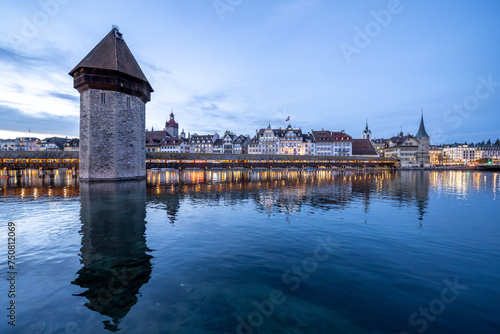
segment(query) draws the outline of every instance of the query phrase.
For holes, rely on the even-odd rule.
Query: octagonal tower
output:
[[[153,90],[127,45],[117,27],[113,28],[75,68],[68,73],[74,78],[74,88],[80,92],[80,155],[79,176],[81,181],[107,181],[133,179],[142,179],[146,177],[145,154],[145,104],[150,101],[150,94]]]

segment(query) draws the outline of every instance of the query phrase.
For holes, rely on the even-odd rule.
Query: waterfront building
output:
[[[418,142],[418,147],[416,155],[416,162],[418,166],[422,168],[425,167],[430,167],[430,156],[429,152],[430,144],[430,138],[425,129],[423,115],[423,109],[422,111],[421,120],[418,132],[415,136]]]
[[[333,156],[352,156],[352,137],[347,134],[346,134],[343,129],[341,132],[332,132],[333,148]]]
[[[219,135],[216,133],[213,135],[199,135],[195,133],[191,136],[189,141],[190,149],[190,153],[214,153],[214,144],[217,139],[219,139]]]
[[[329,156],[333,155],[332,135],[330,131],[322,129],[321,131],[312,131],[314,139],[315,137],[316,143],[316,155],[321,156]]]
[[[15,150],[18,151],[37,151],[38,149],[38,145],[39,139],[34,137],[17,137],[15,140]]]
[[[430,145],[429,151],[430,159],[430,163],[435,166],[438,165],[442,165],[444,160],[443,153],[443,147],[440,145]]]
[[[244,154],[248,153],[248,147],[249,139],[247,136],[241,135],[237,137],[236,137],[233,142],[233,146],[232,151],[233,149],[233,154]]]
[[[214,144],[213,145],[213,153],[216,154],[223,154],[224,152],[223,144],[223,140],[219,138],[220,139],[215,140]]]
[[[253,138],[249,140],[248,145],[248,154],[259,154],[259,138],[257,134],[253,137]]]
[[[399,158],[402,167],[428,167],[431,165],[430,160],[430,138],[425,129],[423,117],[423,110],[422,112],[420,124],[416,137],[409,134],[409,133],[405,136],[402,130],[397,136],[393,137],[386,141],[384,151],[384,157],[392,157]],[[379,140],[375,143],[375,147],[377,147],[378,143],[384,140]]]
[[[371,143],[374,148],[378,153],[380,157],[384,157],[384,149],[386,148],[388,140],[390,139],[379,138],[377,139],[373,138],[375,139],[371,139]]]
[[[259,154],[275,155],[279,155],[279,130],[275,129],[271,129],[270,123],[266,129],[262,129],[258,131],[257,136],[259,140]]]
[[[79,140],[78,138],[74,138],[69,140],[64,144],[63,150],[66,151],[79,151]]]
[[[189,153],[190,151],[190,147],[189,142],[187,139],[180,137],[166,137],[163,141],[160,146],[160,152],[169,153]]]
[[[0,141],[0,151],[14,151],[16,148],[16,140],[14,139],[3,139],[1,140]]]
[[[306,155],[316,155],[316,141],[312,133],[303,134],[302,144],[303,146],[303,154]]]
[[[352,156],[367,157],[379,157],[379,155],[377,151],[372,145],[369,139],[365,138],[366,139],[353,139],[352,144]]]
[[[303,136],[302,132],[300,128],[293,128],[289,124],[287,128],[281,128],[277,131],[279,143],[279,153],[277,154],[284,155],[304,155],[305,153],[303,150]],[[305,144],[304,147],[305,150]]]
[[[74,78],[74,88],[80,92],[80,158],[79,175],[81,180],[88,181],[133,179],[142,179],[146,177],[145,155],[146,151],[145,114],[146,103],[150,101],[150,94],[154,91],[124,40],[117,26],[113,26],[112,30],[68,74]]]
[[[316,155],[323,156],[352,156],[352,137],[347,134],[343,131],[338,132],[334,132],[327,130],[322,129],[321,131],[313,131],[313,135],[315,139],[316,143]]]
[[[476,156],[476,149],[473,145],[469,145],[466,143],[454,143],[452,144],[447,144],[443,145],[443,156],[445,164],[469,164],[474,162],[478,160]]]
[[[223,147],[222,153],[227,154],[232,154],[233,152],[233,143],[236,137],[235,134],[231,133],[230,131],[226,131],[224,135],[221,139]]]
[[[270,125],[265,129],[256,130],[256,134],[249,143],[249,154],[258,154],[279,155],[279,129],[272,129]]]
[[[405,136],[401,130],[398,136],[393,137],[388,140],[386,144],[386,148],[384,150],[384,157],[392,157],[399,158],[401,163],[402,167],[415,167],[417,162],[416,157],[419,145],[419,142],[416,138],[409,134]]]
[[[149,152],[160,152],[161,150],[161,146],[165,139],[167,138],[168,134],[165,130],[156,131],[154,131],[153,127],[151,131],[145,131],[146,137],[145,141],[146,145],[146,151]]]
[[[482,145],[476,146],[476,160],[483,159],[490,159],[496,161],[500,160],[500,145],[491,145],[485,144],[487,145]]]
[[[312,133],[304,134],[300,128],[293,128],[290,124],[286,128],[272,129],[270,125],[265,129],[256,130],[256,134],[252,139],[248,141],[248,154],[284,155],[314,155],[316,147],[315,148],[316,141]]]
[[[64,145],[68,142],[67,138],[57,137],[49,137],[51,138],[46,138],[38,142],[38,151],[63,151],[64,149]]]

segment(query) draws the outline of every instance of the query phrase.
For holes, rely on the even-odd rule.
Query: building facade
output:
[[[216,133],[213,135],[199,135],[195,133],[191,136],[189,141],[190,149],[190,153],[214,153],[214,145],[215,141],[219,139],[219,135]]]
[[[482,159],[489,159],[493,161],[498,161],[500,158],[500,146],[498,145],[478,145],[480,146],[476,146],[476,156],[477,160]]]
[[[352,156],[352,144],[353,140],[352,137],[347,134],[343,131],[339,132],[334,132],[327,130],[322,129],[321,131],[313,131],[313,135],[315,140],[316,155],[321,156]]]
[[[241,135],[237,137],[236,137],[233,142],[233,154],[247,154],[248,152],[248,145],[249,139],[247,136]]]
[[[442,165],[444,161],[443,152],[443,147],[440,145],[430,145],[429,152],[431,165],[437,166],[438,165]]]
[[[278,134],[279,155],[305,155],[305,144],[303,148],[303,136],[302,132],[300,128],[293,128],[289,124],[288,127],[284,129],[282,128],[275,132]]]
[[[74,138],[69,140],[64,144],[63,150],[66,151],[79,151],[79,140],[78,138]]]
[[[397,137],[393,137],[389,139],[384,150],[384,157],[392,157],[400,159],[401,167],[417,167],[417,162],[416,155],[418,150],[419,144],[418,140],[414,137],[409,134],[405,136],[402,131],[401,131]]]
[[[49,137],[51,138],[46,138],[38,142],[38,151],[64,151],[64,145],[68,142],[68,138],[56,137]]]
[[[189,141],[186,139],[178,137],[166,137],[163,141],[160,146],[160,152],[169,153],[188,153],[190,152],[190,148]]]
[[[15,151],[16,149],[16,140],[14,139],[1,139],[0,142],[0,151]]]
[[[458,165],[469,164],[473,163],[478,160],[478,156],[476,156],[476,147],[472,145],[469,145],[465,143],[454,143],[452,144],[447,144],[443,145],[443,154],[444,164]]]
[[[378,153],[380,157],[384,157],[384,151],[387,145],[387,143],[389,140],[390,139],[379,138],[377,139],[371,139],[371,143],[374,148]]]
[[[236,137],[235,134],[231,133],[230,131],[226,131],[221,139],[223,148],[222,149],[222,153],[227,154],[232,154],[233,152],[233,148],[234,144],[233,143]]]
[[[168,134],[166,130],[156,131],[155,132],[153,127],[151,131],[146,130],[145,135],[145,140],[146,152],[161,152],[161,146],[162,144],[168,136]]]
[[[39,139],[34,137],[19,137],[15,139],[16,144],[16,148],[14,148],[18,151],[37,151],[38,149],[38,145]]]

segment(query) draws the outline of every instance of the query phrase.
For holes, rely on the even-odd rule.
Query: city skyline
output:
[[[270,122],[273,127],[286,127],[285,119],[290,116],[292,125],[306,130],[326,128],[337,131],[343,130],[359,139],[367,118],[374,138],[388,138],[400,132],[416,134],[422,108],[432,144],[499,139],[500,72],[494,62],[500,54],[498,44],[500,23],[494,17],[500,5],[493,1],[471,4],[463,2],[440,1],[429,4],[413,1],[393,1],[359,2],[354,5],[346,1],[293,1],[283,4],[242,1],[195,1],[188,3],[150,4],[146,7],[134,1],[81,4],[74,1],[44,0],[3,5],[5,20],[0,21],[0,69],[4,75],[0,83],[0,138],[27,136],[47,137],[53,135],[78,136],[79,114],[79,97],[67,72],[110,31],[112,23],[117,25],[155,91],[146,111],[146,128],[156,127],[165,123],[172,108],[180,127],[187,132],[208,133],[230,131],[250,135]]]

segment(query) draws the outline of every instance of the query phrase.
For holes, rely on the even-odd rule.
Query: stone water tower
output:
[[[81,181],[107,181],[133,179],[142,179],[146,177],[145,154],[145,104],[150,101],[150,94],[153,90],[127,45],[117,26],[113,28],[68,75],[74,77],[74,88],[80,92],[80,131],[79,176]]]

